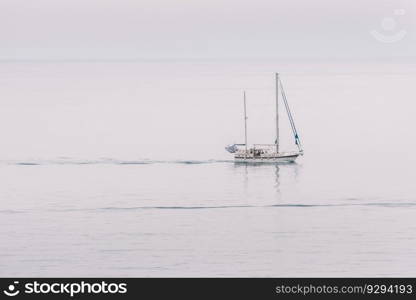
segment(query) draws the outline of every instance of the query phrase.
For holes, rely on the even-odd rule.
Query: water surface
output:
[[[416,256],[415,223],[416,204],[414,178],[415,159],[413,83],[416,75],[416,66],[407,64],[263,63],[26,63],[1,63],[0,78],[1,102],[0,117],[0,199],[0,276],[414,276]],[[296,164],[247,166],[233,163],[224,145],[243,141],[242,90],[247,90],[249,138],[250,143],[269,143],[274,141],[274,90],[273,71],[280,72],[306,153]],[[294,149],[286,116],[282,115],[282,149]]]

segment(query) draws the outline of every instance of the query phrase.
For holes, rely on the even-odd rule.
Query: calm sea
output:
[[[29,62],[0,63],[0,276],[416,276],[416,194],[415,173],[416,161],[414,84],[416,77],[416,64],[370,63],[285,63],[273,62]],[[224,149],[224,145],[243,141],[244,133],[242,91],[247,91],[249,143],[274,143],[274,74],[277,70],[280,74],[306,153],[295,164],[246,166],[233,163],[232,158]],[[281,110],[282,149],[294,149],[287,118]]]

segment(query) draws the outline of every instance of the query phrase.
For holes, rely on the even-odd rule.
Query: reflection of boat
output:
[[[245,144],[236,144],[230,145],[225,148],[229,153],[234,153],[235,162],[242,162],[246,163],[250,162],[259,163],[271,163],[290,162],[294,162],[298,156],[303,155],[303,152],[300,141],[288,103],[284,91],[283,86],[278,74],[276,72],[276,139],[274,144],[255,144],[249,148],[247,142],[247,126],[246,103],[246,96],[244,91],[244,114],[245,136]],[[279,103],[279,91],[281,93],[284,105],[287,113],[298,150],[299,151],[285,152],[279,152],[279,117],[278,113]]]

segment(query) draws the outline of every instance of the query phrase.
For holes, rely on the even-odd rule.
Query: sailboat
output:
[[[293,162],[300,156],[304,154],[298,133],[291,113],[283,87],[283,85],[277,72],[276,75],[276,97],[275,101],[276,115],[276,138],[274,144],[255,144],[249,147],[247,143],[247,121],[246,98],[246,94],[244,91],[244,120],[245,144],[234,144],[226,146],[225,149],[229,152],[234,154],[235,162],[250,163],[288,163]],[[279,130],[279,94],[281,94],[286,112],[287,113],[298,151],[282,152],[280,151]]]

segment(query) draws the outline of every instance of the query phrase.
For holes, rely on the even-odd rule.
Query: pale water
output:
[[[0,199],[0,276],[416,276],[416,186],[414,182],[416,162],[414,83],[416,78],[416,64],[371,63],[187,62],[96,62],[26,63],[0,63]],[[243,141],[242,90],[247,90],[249,138],[250,143],[270,143],[274,141],[274,71],[280,72],[306,153],[296,164],[247,166],[232,163],[232,157],[223,149],[226,144]],[[282,149],[294,149],[287,120],[282,111]]]

